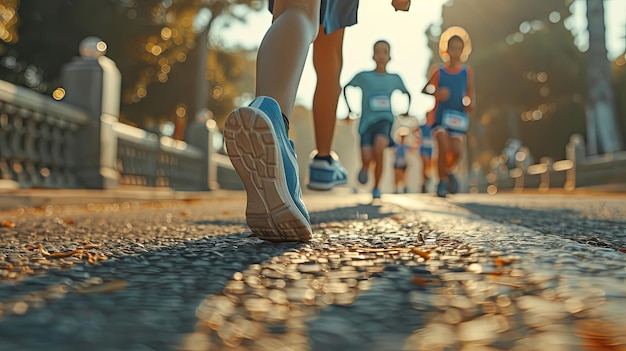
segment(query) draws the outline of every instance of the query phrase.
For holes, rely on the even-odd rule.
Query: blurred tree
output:
[[[575,47],[573,35],[567,27],[566,20],[570,15],[568,0],[554,1],[537,0],[515,1],[485,0],[464,0],[460,1],[449,1],[443,8],[443,20],[440,26],[432,26],[427,32],[433,54],[433,63],[439,62],[438,43],[440,32],[451,26],[461,26],[467,30],[471,38],[473,51],[469,58],[468,64],[474,67],[477,96],[477,105],[468,135],[470,162],[478,161],[484,168],[488,167],[490,159],[499,154],[509,138],[519,138],[535,157],[546,156],[561,160],[565,155],[565,146],[571,134],[584,132],[585,125],[584,106],[585,77],[579,73],[585,66],[585,56]]]
[[[622,139],[626,138],[626,51],[624,54],[620,56],[613,62],[612,69],[613,82],[615,89],[616,111],[618,118],[619,129]]]
[[[116,62],[122,74],[122,95],[121,120],[129,124],[153,127],[168,121],[184,120],[202,107],[221,112],[233,108],[233,97],[242,95],[231,91],[242,88],[237,79],[251,79],[245,69],[247,57],[234,52],[226,52],[216,45],[209,49],[207,39],[215,19],[221,17],[231,21],[244,21],[248,11],[260,9],[262,1],[254,0],[31,0],[2,0],[2,6],[9,2],[17,17],[11,27],[19,40],[7,41],[0,46],[0,79],[27,86],[41,93],[50,94],[59,84],[60,68],[78,54],[79,42],[87,36],[94,35],[103,39],[108,45],[107,55]],[[205,96],[194,93],[202,89]]]
[[[587,123],[587,151],[591,154],[605,153],[622,150],[622,142],[617,125],[614,90],[611,80],[610,64],[607,58],[605,17],[604,10],[604,0],[586,0],[589,38],[589,48],[588,53],[589,61],[587,69],[588,82]]]
[[[16,11],[19,4],[19,0],[0,0],[0,55],[5,53],[7,47],[2,43],[9,43],[9,44],[17,42],[19,38],[17,31],[17,26],[16,26],[18,18]]]

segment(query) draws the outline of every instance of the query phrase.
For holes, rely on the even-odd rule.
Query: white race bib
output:
[[[383,111],[389,111],[391,110],[391,106],[389,96],[379,95],[378,96],[374,96],[369,99],[369,105],[371,110],[376,112]]]
[[[464,112],[448,109],[444,109],[442,116],[442,125],[448,129],[452,131],[459,132],[463,132],[463,133],[467,131],[469,126],[469,120],[468,115]]]
[[[431,138],[423,138],[421,142],[421,145],[424,147],[433,147],[434,145],[433,139]]]

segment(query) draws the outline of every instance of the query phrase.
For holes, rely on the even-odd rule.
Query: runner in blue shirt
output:
[[[394,171],[394,187],[395,193],[407,193],[408,189],[406,181],[406,171],[409,163],[408,160],[409,152],[411,152],[411,145],[407,144],[407,137],[410,131],[407,127],[400,127],[397,132],[398,136],[395,146],[393,163]]]
[[[366,184],[368,180],[368,174],[371,164],[375,163],[374,174],[374,185],[372,193],[374,199],[379,199],[381,195],[379,185],[383,170],[384,162],[383,154],[386,147],[394,145],[391,136],[391,128],[394,121],[394,117],[391,106],[391,94],[397,90],[408,96],[408,103],[407,112],[402,115],[408,116],[411,101],[411,97],[402,80],[398,74],[387,72],[386,66],[390,60],[390,44],[384,40],[379,40],[373,45],[374,53],[373,58],[376,63],[376,68],[372,71],[364,71],[356,74],[344,88],[343,93],[350,114],[351,109],[346,96],[346,90],[349,86],[361,88],[362,92],[362,101],[361,116],[358,129],[360,136],[362,167],[358,175],[358,181],[362,184]]]
[[[414,130],[414,134],[416,137],[417,144],[419,145],[419,153],[422,164],[422,181],[421,192],[426,194],[432,171],[432,162],[434,142],[432,137],[431,130],[432,128],[427,124],[423,124]]]

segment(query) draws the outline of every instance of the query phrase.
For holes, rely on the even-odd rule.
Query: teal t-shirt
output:
[[[362,91],[362,110],[359,126],[359,133],[363,133],[372,125],[379,121],[384,120],[394,121],[394,116],[391,109],[390,99],[392,94],[396,89],[404,93],[409,93],[399,75],[394,73],[378,73],[374,71],[363,71],[354,76],[347,86],[359,87]]]

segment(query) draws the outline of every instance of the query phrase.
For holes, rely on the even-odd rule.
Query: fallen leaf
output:
[[[81,245],[83,245],[82,248],[85,249],[90,249],[101,248],[102,245],[100,244],[94,244],[90,242],[86,241]]]
[[[12,222],[4,220],[4,221],[1,222],[1,226],[4,227],[13,228],[17,225],[13,222]]]
[[[509,264],[518,260],[515,258],[505,258],[498,256],[495,260],[495,264],[497,267],[501,267]]]
[[[426,286],[430,281],[429,280],[422,277],[416,276],[418,275],[413,275],[412,279],[412,283],[413,283],[422,287]]]
[[[58,252],[49,254],[49,257],[54,258],[60,258],[69,257],[79,253],[81,253],[84,251],[81,249],[77,249],[75,250],[74,250],[66,252]]]
[[[619,342],[620,332],[620,327],[607,321],[595,319],[578,321],[575,326],[576,331],[581,340],[581,345],[585,351],[625,351],[626,349],[623,344]]]
[[[127,281],[123,280],[116,280],[107,282],[97,285],[92,285],[84,288],[76,289],[76,293],[80,294],[101,293],[107,293],[122,290],[127,288]]]
[[[353,252],[359,252],[376,253],[381,252],[383,253],[392,251],[397,252],[408,252],[412,250],[413,249],[407,248],[398,247],[382,248],[369,248],[353,247],[348,249],[348,251]]]
[[[46,250],[40,245],[36,247],[30,246],[32,245],[27,245],[26,248],[28,250],[38,250],[44,257],[51,258],[61,258],[73,256],[73,255],[82,253],[83,251],[82,249],[78,249],[65,252],[62,252],[50,253]]]
[[[416,248],[413,248],[412,250],[414,254],[418,255],[424,259],[425,260],[431,259],[430,258],[430,253],[425,251],[420,250]]]

